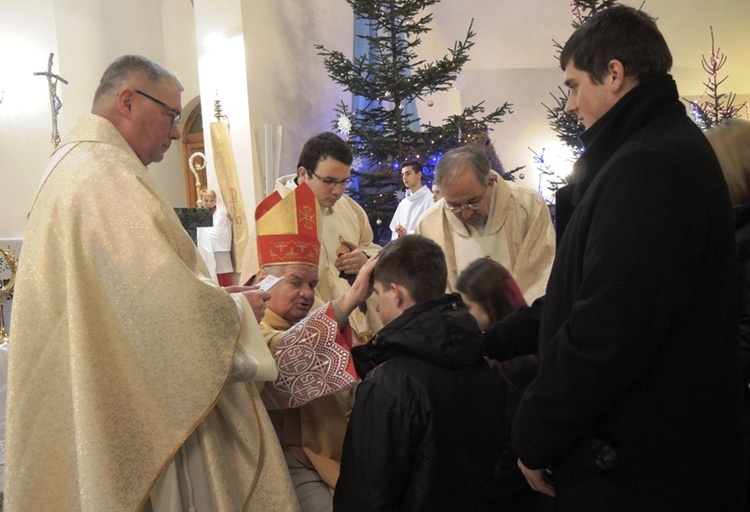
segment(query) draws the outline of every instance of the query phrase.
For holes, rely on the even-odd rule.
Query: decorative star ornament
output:
[[[360,169],[362,167],[363,163],[362,158],[358,156],[355,156],[353,160],[351,166],[352,169],[356,171]]]
[[[348,136],[351,130],[352,126],[350,119],[345,114],[341,114],[338,119],[337,126],[338,130],[343,134]]]

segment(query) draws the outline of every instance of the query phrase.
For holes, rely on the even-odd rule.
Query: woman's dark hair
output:
[[[456,283],[456,290],[465,295],[485,309],[493,325],[526,304],[522,294],[510,272],[502,264],[486,258],[473,261],[460,274]]]
[[[447,285],[447,266],[443,250],[431,239],[418,235],[405,235],[389,242],[379,254],[377,262],[373,272],[373,279],[381,284],[384,288],[388,288],[393,283],[403,286],[407,289],[412,299],[417,303],[438,298],[444,295]]]

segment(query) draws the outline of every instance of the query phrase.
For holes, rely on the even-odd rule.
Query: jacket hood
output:
[[[357,373],[363,378],[371,369],[390,358],[399,355],[409,355],[423,359],[444,367],[455,368],[476,364],[483,359],[483,349],[481,333],[475,320],[468,311],[459,294],[453,293],[437,299],[422,302],[411,307],[400,316],[387,325],[367,344],[354,347],[352,353]]]

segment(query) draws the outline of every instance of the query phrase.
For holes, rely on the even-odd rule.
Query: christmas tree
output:
[[[708,80],[703,84],[705,88],[704,92],[698,100],[690,101],[685,99],[689,104],[691,113],[696,123],[705,131],[727,119],[738,117],[742,109],[747,107],[746,102],[739,105],[734,105],[736,94],[731,93],[725,94],[719,92],[719,88],[726,80],[728,76],[719,79],[719,72],[728,59],[720,50],[715,48],[715,43],[713,30],[710,26],[711,38],[711,54],[709,58],[702,56],[702,67],[708,74]]]
[[[579,123],[576,115],[564,112],[568,97],[568,92],[559,87],[557,94],[549,93],[555,102],[553,106],[542,103],[547,112],[547,118],[552,129],[560,141],[564,143],[570,150],[570,159],[574,160],[579,156],[583,149],[580,137],[584,130],[584,126]],[[566,183],[565,179],[545,161],[544,154],[545,148],[538,152],[528,148],[532,151],[539,175],[539,193],[543,187],[553,193]],[[575,31],[583,22],[595,13],[615,5],[618,0],[593,0],[589,1],[579,0],[573,0],[571,6],[573,19],[571,24]],[[558,60],[564,46],[553,40]]]
[[[333,126],[346,135],[355,156],[354,174],[359,186],[349,191],[351,196],[360,203],[368,214],[377,240],[389,239],[388,225],[398,203],[397,193],[404,189],[400,177],[400,164],[409,160],[417,160],[423,164],[429,181],[438,158],[446,150],[465,144],[476,144],[484,147],[495,170],[511,180],[518,169],[508,172],[503,169],[488,136],[491,125],[502,121],[502,116],[512,112],[509,102],[487,113],[482,103],[465,108],[461,113],[449,117],[439,126],[420,124],[419,119],[407,106],[434,93],[453,89],[461,69],[468,61],[475,34],[469,25],[465,39],[456,42],[443,58],[428,63],[417,55],[421,34],[429,33],[433,15],[423,11],[440,0],[348,0],[356,17],[366,21],[370,33],[360,36],[369,46],[369,53],[349,60],[343,53],[316,45],[331,78],[355,96],[363,98],[362,108],[351,108],[343,101],[334,109],[338,117]]]

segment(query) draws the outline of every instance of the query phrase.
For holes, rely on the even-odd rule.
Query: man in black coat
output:
[[[598,511],[693,510],[741,510],[744,476],[733,242],[733,219],[728,194],[717,159],[702,133],[686,114],[670,74],[671,54],[652,17],[624,5],[595,13],[574,32],[562,51],[560,61],[570,93],[565,110],[576,114],[586,128],[582,138],[585,149],[574,169],[573,211],[559,246],[546,292],[539,331],[540,366],[537,377],[524,394],[513,428],[513,447],[530,486],[549,497],[556,510]]]

